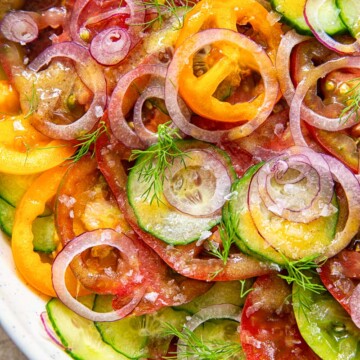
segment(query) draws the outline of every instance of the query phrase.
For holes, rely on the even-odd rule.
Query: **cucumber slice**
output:
[[[191,216],[171,206],[163,194],[159,194],[160,199],[151,201],[153,194],[153,190],[151,190],[148,196],[144,196],[150,185],[139,177],[138,166],[144,166],[148,167],[151,163],[151,152],[156,151],[157,143],[149,148],[147,152],[139,157],[135,165],[130,171],[127,184],[127,190],[129,202],[133,209],[138,221],[139,226],[145,231],[172,245],[177,245],[186,244],[197,240],[214,226],[220,222],[221,216],[216,212],[210,215],[198,217]],[[226,170],[232,183],[236,176],[230,160],[226,153],[212,145],[197,141],[179,141],[178,146],[183,151],[199,150],[208,152],[221,163]],[[189,170],[194,171],[193,167]],[[197,202],[197,198],[193,201]]]
[[[248,205],[247,197],[252,176],[263,165],[260,163],[251,167],[243,176],[243,177],[233,184],[232,189],[234,195],[228,203],[228,207],[229,217],[223,220],[231,221],[236,233],[237,237],[235,240],[239,248],[244,252],[262,259],[268,260],[284,266],[284,260],[280,253],[267,243],[264,238],[260,235],[252,218]]]
[[[36,218],[32,226],[32,231],[34,236],[33,239],[33,247],[34,251],[47,253],[51,253],[56,250],[59,243],[59,239],[57,238],[56,233],[54,222],[54,215],[49,216],[41,217]]]
[[[125,318],[114,322],[96,322],[95,324],[104,342],[112,346],[115,350],[132,359],[145,358],[152,358],[156,356],[166,355],[172,337],[164,336],[164,323],[169,323],[179,329],[180,329],[185,320],[188,313],[184,311],[177,311],[171,308],[165,308],[155,313],[141,316]],[[94,310],[98,312],[106,312],[112,310],[112,296],[103,296],[97,295],[95,301],[94,306]]]
[[[282,15],[282,21],[295,28],[300,34],[311,35],[312,33],[303,16],[306,0],[271,0],[272,8],[277,12]],[[337,8],[335,0],[327,0],[325,4],[323,5],[319,14],[320,23],[325,32],[331,35],[340,34],[346,32],[347,28],[342,21],[339,15],[339,9]]]
[[[340,16],[343,22],[346,26],[352,36],[356,38],[360,38],[360,4],[359,0],[336,0],[336,4],[340,11]]]
[[[7,235],[11,237],[15,213],[15,208],[6,201],[0,197],[0,229]]]
[[[47,303],[46,308],[49,319],[55,331],[65,348],[65,350],[69,355],[75,359],[80,360],[128,360],[128,358],[117,352],[110,346],[102,341],[101,337],[93,322],[83,318],[73,312],[64,305],[60,300],[53,298]],[[93,300],[93,296],[82,298],[82,302],[92,307]]]
[[[239,281],[231,281],[227,282],[217,282],[204,294],[196,298],[190,302],[176,307],[175,309],[184,310],[191,314],[194,314],[199,311],[203,308],[213,305],[222,304],[230,304],[238,306],[242,306],[244,304],[245,298],[241,298],[241,285]],[[249,287],[252,281],[248,280]]]
[[[294,312],[299,329],[302,336],[307,343],[321,359],[331,360],[346,359],[348,360],[360,358],[360,331],[351,320],[350,316],[334,298],[327,291],[317,294],[294,284],[292,294],[293,300]],[[321,284],[320,279],[313,276],[313,282]]]
[[[39,174],[23,175],[16,175],[10,174],[0,173],[0,196],[10,204],[15,207],[16,207],[25,192],[34,180]]]

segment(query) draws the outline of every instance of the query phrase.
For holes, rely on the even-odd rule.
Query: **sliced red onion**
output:
[[[344,57],[335,60],[329,61],[315,68],[308,73],[307,77],[300,82],[297,88],[290,107],[290,127],[292,136],[296,145],[307,146],[301,130],[300,119],[302,119],[314,127],[330,131],[336,131],[348,128],[357,123],[356,112],[350,116],[344,122],[340,117],[332,118],[325,117],[317,114],[306,106],[303,101],[307,92],[312,86],[316,85],[316,82],[327,74],[335,70],[343,68],[355,68],[360,69],[360,57]]]
[[[337,232],[332,243],[328,247],[327,251],[324,255],[329,258],[333,256],[345,248],[358,232],[360,225],[360,185],[354,174],[340,161],[335,158],[328,155],[322,155],[328,164],[331,172],[335,181],[339,182],[343,189],[348,203],[348,215],[346,223],[344,227],[341,231]]]
[[[118,7],[116,8],[108,11],[88,18],[82,26],[84,28],[89,25],[98,23],[105,20],[115,17],[119,15],[130,14],[130,10],[126,7]]]
[[[53,343],[64,349],[65,349],[64,345],[62,344],[57,335],[54,331],[50,323],[50,321],[46,312],[45,311],[40,314],[40,318],[43,326],[46,333]]]
[[[117,139],[130,148],[144,148],[145,146],[142,142],[139,137],[131,128],[127,122],[123,110],[123,104],[126,92],[133,82],[135,80],[146,75],[151,75],[163,79],[166,77],[166,67],[159,65],[141,65],[122,76],[118,82],[112,94],[109,102],[108,113],[111,129]]]
[[[164,91],[164,87],[158,86],[152,86],[147,88],[142,92],[135,105],[133,119],[135,131],[137,135],[140,139],[147,147],[157,142],[158,140],[158,134],[151,131],[146,128],[143,122],[142,115],[142,111],[143,105],[146,100],[150,98],[164,99],[165,96]]]
[[[277,99],[278,93],[278,84],[274,67],[270,59],[267,55],[262,47],[247,37],[243,35],[227,29],[209,29],[196,33],[178,47],[169,66],[165,86],[165,103],[170,116],[175,124],[186,134],[200,140],[215,143],[226,137],[230,140],[234,140],[248,135],[264,122],[270,114]],[[179,103],[178,97],[180,76],[183,68],[191,56],[201,49],[217,41],[221,41],[233,44],[242,49],[253,54],[263,80],[265,90],[265,95],[263,103],[259,108],[257,116],[244,124],[236,127],[230,130],[217,130],[213,131],[202,129],[195,125],[189,122],[182,112]]]
[[[305,19],[307,23],[314,35],[323,45],[336,52],[344,54],[350,54],[360,52],[360,39],[356,39],[352,44],[343,44],[335,40],[327,34],[320,24],[319,16],[321,12],[321,8],[327,0],[307,0],[305,5],[304,14]]]
[[[141,300],[145,292],[146,288],[142,286],[136,289],[130,302],[118,310],[105,313],[98,313],[88,308],[72,297],[66,286],[65,279],[66,270],[75,256],[92,247],[102,245],[106,245],[114,247],[121,253],[122,260],[127,262],[132,273],[132,279],[141,278],[139,268],[139,264],[137,256],[137,249],[128,237],[111,229],[101,229],[84,233],[70,241],[61,251],[57,256],[52,266],[52,277],[54,289],[60,299],[66,306],[79,315],[93,321],[113,321],[118,320],[130,314]]]
[[[241,315],[241,308],[235,305],[231,304],[219,304],[206,307],[202,309],[198,312],[194,314],[191,318],[184,326],[184,327],[192,332],[198,327],[205,322],[209,320],[218,319],[226,319],[233,320],[240,323]],[[180,339],[177,345],[177,360],[184,360],[190,358],[185,354],[188,354],[187,345],[184,340]]]
[[[130,16],[127,20],[127,24],[129,27],[129,33],[132,40],[132,47],[136,45],[136,43],[140,40],[142,35],[143,25],[145,21],[145,15],[146,11],[145,9],[145,5],[143,1],[133,0],[126,0],[127,6],[130,11]]]
[[[186,157],[182,158],[176,158],[171,166],[166,170],[163,191],[164,195],[169,203],[181,212],[195,216],[208,216],[221,209],[225,202],[225,198],[230,192],[231,180],[223,163],[208,151],[198,150],[186,151]]]
[[[81,34],[80,26],[79,23],[79,19],[82,12],[91,0],[76,0],[73,7],[71,14],[70,25],[70,33],[73,41],[77,42],[81,44],[86,44],[86,42],[82,39]]]
[[[73,60],[76,64],[77,72],[84,83],[94,94],[92,102],[86,113],[82,117],[70,124],[64,125],[60,125],[53,123],[47,119],[34,119],[34,126],[40,131],[51,138],[68,140],[75,139],[81,135],[91,130],[99,119],[102,117],[106,103],[106,84],[104,76],[100,67],[91,57],[85,48],[73,42],[63,42],[51,46],[44,51],[29,65],[29,69],[37,72],[44,66],[49,64],[52,59],[56,57],[65,57]]]
[[[294,147],[290,148],[280,156],[273,159],[262,166],[254,176],[251,182],[249,193],[249,199],[250,209],[252,204],[257,204],[260,198],[268,210],[285,219],[294,222],[308,223],[322,216],[323,209],[330,204],[334,193],[334,184],[328,164],[324,159],[321,154],[315,152],[308,147]],[[295,177],[290,177],[290,181],[286,182],[285,177],[291,170],[295,170]],[[284,171],[284,162],[287,164],[286,171]],[[280,182],[276,181],[279,177],[283,180]],[[297,184],[294,180],[298,180]]]
[[[39,14],[31,12],[19,11],[13,11],[5,15],[2,21],[0,26],[0,30],[4,37],[9,40],[23,44],[31,42],[37,39],[39,33],[38,24],[40,16]]]
[[[122,29],[119,27],[113,27],[102,31],[95,36],[91,42],[90,47],[90,52],[94,59],[99,63],[103,65],[109,66],[116,65],[126,57],[130,49],[131,43],[130,37],[127,31]]]
[[[290,106],[295,93],[295,88],[291,79],[290,72],[290,60],[292,51],[295,46],[311,38],[310,37],[301,35],[294,30],[289,30],[282,38],[277,52],[276,61],[276,66],[280,87],[282,93],[287,102]]]
[[[351,317],[355,325],[359,328],[360,328],[360,282],[355,288],[352,293],[349,302]]]

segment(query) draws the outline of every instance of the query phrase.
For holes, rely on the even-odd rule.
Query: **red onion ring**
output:
[[[276,66],[280,87],[282,93],[289,106],[290,106],[295,93],[295,88],[291,79],[290,72],[290,60],[292,51],[295,46],[311,38],[310,37],[301,35],[294,30],[290,30],[281,39],[277,53],[276,60]]]
[[[320,217],[324,206],[330,204],[334,193],[334,184],[329,167],[322,155],[306,147],[297,147],[296,146],[288,149],[280,156],[270,160],[259,169],[252,179],[249,191],[249,201],[250,205],[260,197],[262,201],[268,210],[289,221],[307,223]],[[285,162],[290,169],[298,170],[298,166],[305,166],[308,172],[300,172],[300,176],[296,178],[300,181],[306,179],[306,184],[300,184],[297,190],[298,196],[294,196],[293,192],[286,194],[284,187],[288,184],[294,186],[294,179],[280,187],[280,190],[273,189],[272,182],[276,182],[276,176],[280,174],[277,164]],[[277,182],[278,186],[284,184]]]
[[[104,76],[100,67],[91,57],[85,48],[73,42],[63,42],[51,46],[44,51],[29,65],[29,69],[38,72],[44,65],[48,65],[53,58],[58,57],[66,57],[76,62],[76,68],[79,75],[83,82],[94,94],[93,100],[87,112],[82,117],[70,124],[64,125],[59,125],[43,119],[34,119],[34,126],[40,131],[51,138],[68,140],[75,139],[81,135],[91,130],[102,115],[106,104],[106,84]]]
[[[73,40],[73,41],[77,42],[81,44],[86,44],[86,43],[81,37],[81,31],[79,27],[79,19],[82,12],[91,0],[76,0],[73,8],[71,13],[70,26],[70,33]]]
[[[109,19],[118,15],[129,14],[129,9],[125,7],[119,7],[100,14],[92,17],[88,18],[82,26],[84,28],[89,25],[98,23],[104,20],[105,20]]]
[[[98,63],[102,65],[109,66],[116,65],[126,57],[130,49],[131,43],[130,37],[127,31],[124,30],[119,27],[113,27],[102,31],[95,36],[91,42],[90,47],[90,52],[92,56]]]
[[[324,154],[322,155],[328,164],[331,172],[335,181],[339,182],[343,189],[348,203],[348,216],[347,221],[343,229],[335,235],[333,242],[329,246],[328,250],[324,255],[327,257],[331,257],[338,253],[346,247],[357,233],[360,226],[360,185],[357,179],[350,169],[349,169],[340,161],[333,157]]]
[[[133,119],[135,131],[137,135],[144,144],[148,147],[158,141],[158,134],[151,131],[147,129],[144,125],[142,118],[142,110],[144,102],[149,98],[153,98],[164,99],[165,95],[164,91],[164,87],[156,86],[152,86],[145,89],[140,96],[135,104],[134,108],[134,112]]]
[[[162,78],[165,78],[166,74],[166,68],[159,65],[141,65],[122,76],[118,82],[112,94],[109,102],[108,111],[109,120],[111,129],[116,138],[128,147],[131,148],[144,148],[145,146],[142,142],[137,134],[131,129],[126,120],[122,109],[126,92],[135,79],[139,78],[145,75],[151,75]]]
[[[305,5],[304,14],[305,19],[313,34],[323,45],[336,52],[344,54],[351,54],[356,52],[360,52],[360,38],[357,38],[356,41],[351,44],[343,44],[335,40],[327,34],[321,26],[319,19],[319,14],[321,11],[320,9],[327,0],[307,0]]]
[[[84,233],[70,241],[58,254],[52,266],[52,279],[54,288],[60,300],[70,309],[79,315],[93,321],[113,321],[118,320],[130,314],[141,300],[145,292],[146,288],[143,286],[134,291],[133,297],[131,301],[123,307],[115,311],[104,313],[98,313],[88,308],[72,297],[66,286],[65,279],[66,270],[75,256],[92,247],[102,245],[108,245],[114,247],[120,251],[124,260],[128,262],[131,266],[135,264],[138,265],[137,250],[130,239],[126,236],[111,229],[100,229]],[[136,278],[137,273],[140,275],[139,269],[134,266],[130,269],[133,271],[132,278]]]
[[[37,38],[39,33],[38,24],[40,15],[32,12],[18,11],[12,11],[5,15],[2,21],[0,26],[0,30],[6,39],[16,42],[21,43],[28,43],[33,41]]]
[[[270,114],[277,99],[278,91],[278,85],[274,67],[270,59],[265,52],[262,47],[245,36],[230,30],[224,29],[208,29],[194,34],[178,47],[169,66],[165,86],[165,101],[167,109],[174,123],[186,134],[200,140],[215,143],[226,137],[230,140],[234,140],[248,135],[264,122]],[[244,124],[236,127],[230,130],[218,130],[212,131],[202,129],[188,121],[188,120],[181,111],[178,100],[180,74],[186,62],[192,54],[205,47],[217,41],[223,41],[228,42],[256,55],[254,59],[257,63],[264,83],[265,91],[265,97],[262,105],[259,109],[257,116]]]
[[[46,333],[53,343],[64,349],[65,349],[64,345],[62,344],[57,335],[52,328],[49,322],[49,319],[47,313],[45,311],[40,314],[40,319]]]
[[[351,317],[355,325],[359,328],[360,328],[360,284],[358,284],[353,291],[350,298],[349,303],[351,315]]]
[[[297,88],[290,107],[290,128],[292,136],[296,145],[307,146],[307,144],[302,134],[301,130],[300,119],[304,119],[308,123],[314,127],[330,131],[336,131],[348,128],[357,123],[356,114],[354,114],[345,121],[341,121],[341,117],[333,118],[327,118],[315,113],[306,106],[303,101],[308,90],[321,78],[333,71],[342,68],[355,68],[360,69],[360,57],[345,57],[329,61],[315,68],[309,73],[307,77],[300,82]]]

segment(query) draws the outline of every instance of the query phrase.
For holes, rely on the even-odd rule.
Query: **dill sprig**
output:
[[[355,116],[357,123],[360,119],[360,78],[356,78],[349,81],[349,82],[353,82],[357,81],[357,84],[350,89],[344,94],[346,97],[346,104],[347,104],[342,110],[340,114],[340,121],[346,123],[351,117],[355,115]]]
[[[247,296],[250,292],[254,290],[254,288],[250,287],[251,288],[247,288],[248,286],[248,281],[244,279],[243,280],[239,280],[240,282],[241,287],[240,290],[240,297],[243,298]]]
[[[39,104],[39,99],[36,88],[35,83],[33,83],[32,86],[30,96],[26,95],[26,99],[29,105],[28,111],[24,117],[26,119],[32,115],[37,109]]]
[[[177,359],[179,355],[184,358],[191,358],[213,360],[228,360],[232,358],[241,356],[242,349],[240,343],[227,341],[209,341],[205,342],[192,331],[185,326],[182,332],[172,325],[167,323],[165,323],[166,328],[165,334],[176,336],[185,345],[178,348],[178,356],[169,357],[165,357],[165,359]]]
[[[228,260],[231,246],[235,243],[236,235],[235,229],[232,225],[232,221],[225,221],[227,222],[222,221],[218,228],[221,241],[221,246],[218,244],[210,240],[207,241],[208,253],[222,260],[223,264],[226,265]]]
[[[151,27],[152,25],[157,23],[159,26],[161,28],[166,18],[174,16],[177,21],[178,25],[177,25],[176,29],[180,29],[183,25],[183,17],[185,13],[179,13],[179,9],[185,7],[193,6],[195,4],[193,1],[187,0],[183,1],[183,5],[181,7],[176,4],[174,0],[148,0],[141,3],[145,6],[145,10],[149,13],[153,13],[154,17],[142,24],[133,24],[136,25],[141,25],[147,27]]]
[[[313,275],[316,274],[315,270],[325,262],[327,258],[318,259],[319,255],[310,255],[295,261],[291,261],[286,257],[282,254],[281,254],[285,262],[284,266],[288,273],[288,275],[284,275],[280,274],[278,276],[283,279],[289,284],[295,283],[303,289],[319,294],[325,290],[324,286],[313,281]],[[318,261],[316,262],[316,258]]]
[[[101,120],[97,129],[90,133],[85,134],[78,137],[77,139],[78,143],[75,146],[77,149],[76,153],[68,159],[75,163],[76,162],[77,162],[85,155],[90,151],[91,147],[97,140],[100,136],[108,131],[106,124],[103,120]],[[95,153],[95,152],[94,148],[91,153],[91,157],[93,157]]]
[[[171,122],[166,122],[168,123],[158,125],[158,142],[154,145],[145,150],[141,150],[137,149],[133,150],[129,161],[137,160],[132,169],[138,174],[138,181],[148,184],[146,189],[141,196],[146,201],[150,198],[150,204],[155,200],[160,204],[163,191],[163,187],[166,176],[166,170],[174,164],[175,159],[180,158],[185,165],[184,159],[187,155],[178,147],[176,139],[177,140],[181,139],[178,129],[173,128],[170,126]]]

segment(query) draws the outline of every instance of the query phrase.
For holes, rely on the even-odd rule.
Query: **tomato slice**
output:
[[[360,253],[356,251],[344,250],[343,251],[327,261],[318,271],[322,282],[335,299],[340,303],[349,314],[351,313],[349,303],[350,298],[355,288],[360,281]]]
[[[248,360],[262,360],[269,359],[274,360],[297,359],[310,360],[319,358],[309,347],[301,336],[297,326],[291,303],[288,300],[291,294],[291,289],[286,282],[276,275],[266,275],[258,278],[253,285],[253,290],[248,295],[243,308],[241,322],[241,340],[242,346]]]

